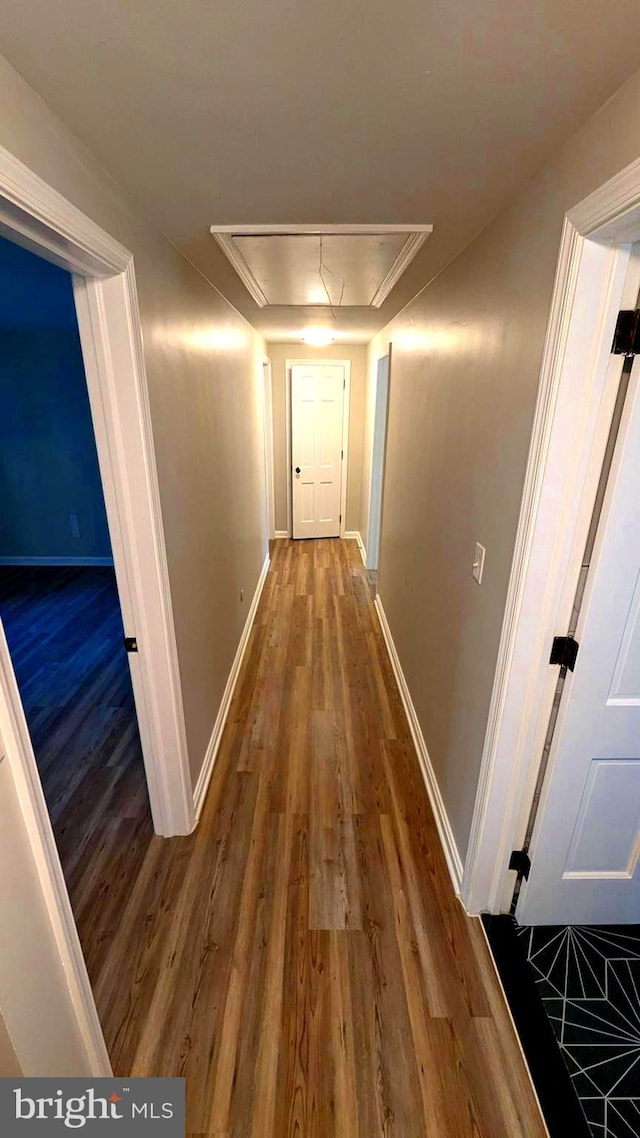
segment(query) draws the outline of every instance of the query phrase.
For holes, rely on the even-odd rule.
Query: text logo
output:
[[[44,1078],[16,1079],[0,1078],[0,1134],[9,1138],[29,1138],[80,1131],[86,1136],[97,1135],[130,1138],[185,1138],[185,1097],[184,1080],[176,1078],[131,1078],[124,1081],[112,1079],[84,1079],[75,1077],[58,1079]]]

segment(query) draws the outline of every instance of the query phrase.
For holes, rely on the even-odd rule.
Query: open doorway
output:
[[[105,506],[70,273],[0,237],[0,587],[0,614],[84,955],[94,985],[109,937],[109,915],[118,912],[153,832],[145,772]]]
[[[71,275],[86,381],[125,635],[131,639],[129,664],[154,831],[162,835],[190,833],[195,821],[173,619],[133,259],[127,249],[12,156],[0,148],[0,234]],[[16,883],[21,917],[13,923],[11,951],[2,954],[2,986],[6,996],[3,1012],[10,1037],[19,1041],[16,1058],[24,1074],[58,1073],[60,1053],[73,1058],[73,1074],[109,1075],[111,1067],[83,953],[9,649],[0,622],[0,739],[5,812],[2,831],[3,857],[12,866],[4,882],[9,892]]]

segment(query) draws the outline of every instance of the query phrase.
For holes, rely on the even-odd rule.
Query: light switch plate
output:
[[[479,584],[481,583],[483,572],[486,549],[480,543],[476,543],[475,550],[475,556],[473,564],[473,579]]]

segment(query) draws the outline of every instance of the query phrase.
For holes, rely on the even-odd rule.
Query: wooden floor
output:
[[[187,839],[152,838],[136,818],[108,821],[114,832],[99,864],[86,866],[80,932],[114,1069],[121,1075],[184,1075],[187,1082],[188,1134],[224,1138],[541,1138],[545,1133],[478,921],[468,919],[453,894],[425,790],[355,542],[277,542],[199,828]]]
[[[96,975],[111,944],[106,919],[110,903],[117,904],[134,880],[153,833],[128,662],[123,645],[122,620],[113,569],[106,567],[4,567],[0,567],[0,610],[58,848],[90,971]]]

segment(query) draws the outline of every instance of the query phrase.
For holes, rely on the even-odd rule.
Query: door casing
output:
[[[388,352],[377,360],[371,465],[371,480],[369,510],[369,521],[366,542],[366,568],[378,572],[382,522],[387,429],[392,352],[392,346],[390,342]]]
[[[262,361],[262,368],[264,419],[265,462],[265,490],[267,533],[268,538],[272,539],[276,537],[275,522],[274,468],[273,417],[272,367],[270,358],[265,355]]]
[[[552,638],[567,629],[618,385],[619,368],[611,365],[610,350],[632,245],[640,239],[640,158],[568,211],[564,221],[518,527],[471,832],[460,896],[469,913],[508,911],[516,874],[508,869],[510,854],[523,840],[556,684],[556,670],[548,666]]]
[[[125,633],[136,637],[140,651],[131,657],[131,673],[154,826],[160,835],[187,834],[195,825],[180,682],[133,260],[130,252],[6,150],[0,147],[0,234],[72,273],[81,343]],[[24,871],[36,888],[29,902],[47,915],[53,941],[39,947],[44,964],[34,976],[18,962],[2,974],[2,985],[23,1017],[30,1008],[37,1028],[39,1007],[47,1004],[46,985],[64,977],[63,998],[74,1038],[68,1045],[78,1057],[79,1074],[108,1075],[111,1069],[7,645],[0,626],[0,759],[4,758],[21,815],[30,860]],[[50,1073],[30,1069],[24,1053],[17,1054],[26,1075]],[[59,1023],[57,1047],[66,1047],[65,1030]]]

